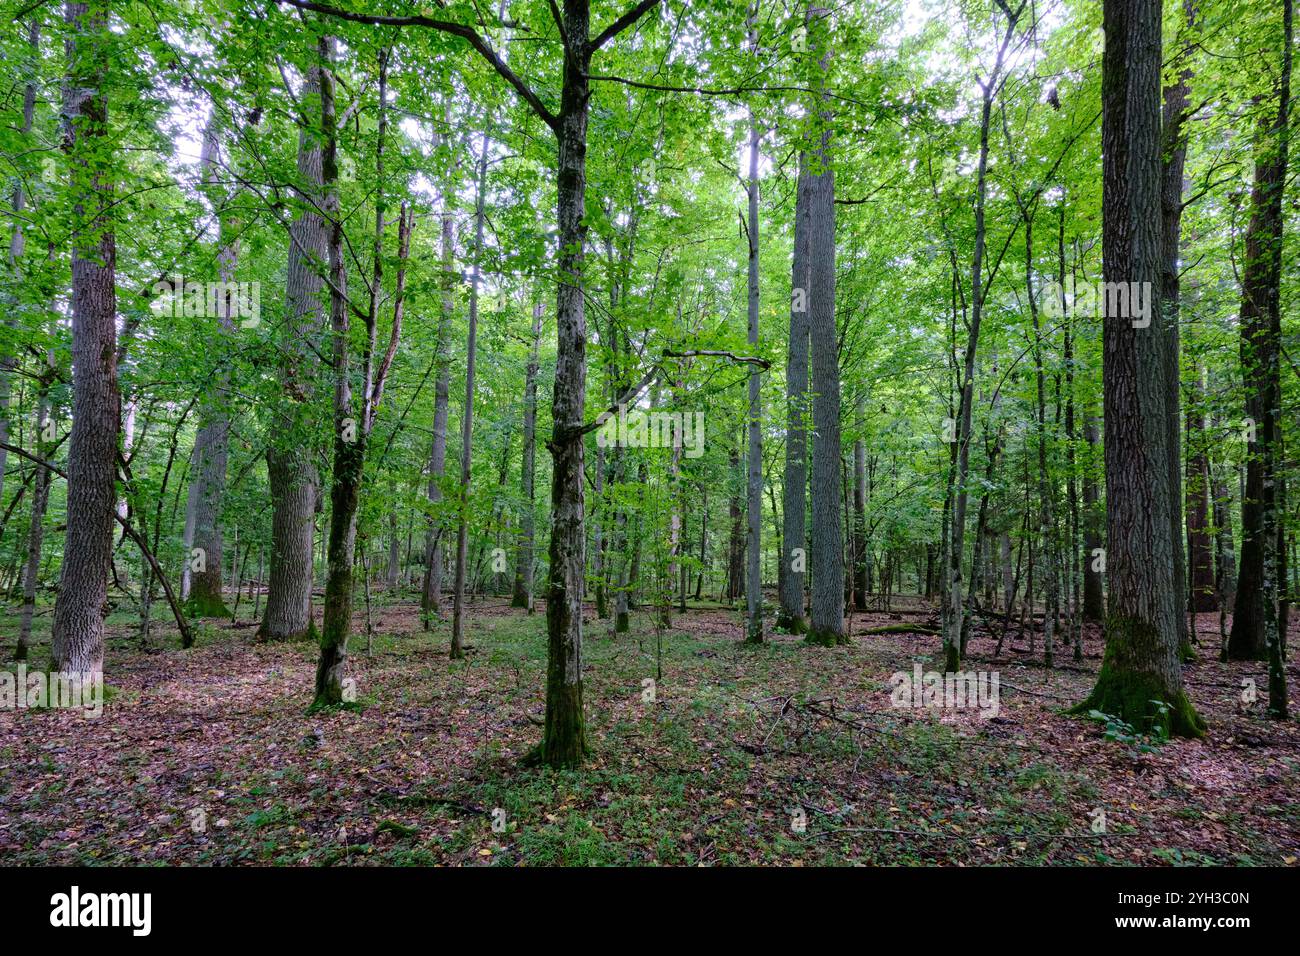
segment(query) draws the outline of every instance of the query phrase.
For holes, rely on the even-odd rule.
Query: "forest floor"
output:
[[[938,637],[904,633],[863,636],[864,627],[927,621],[929,608],[854,615],[852,645],[826,650],[780,634],[761,647],[745,646],[739,612],[705,604],[677,616],[663,636],[660,662],[649,610],[633,614],[633,633],[616,635],[589,608],[584,654],[590,764],[580,773],[525,768],[519,760],[539,739],[546,651],[544,613],[528,615],[490,597],[471,607],[468,659],[449,663],[447,623],[425,634],[410,595],[375,608],[373,651],[368,657],[361,612],[351,645],[359,708],[308,715],[315,646],[256,644],[253,627],[206,622],[194,650],[179,650],[173,630],[156,629],[157,651],[142,651],[126,614],[111,617],[106,677],[113,690],[100,718],[53,710],[0,712],[0,864],[467,864],[471,865],[710,864],[1296,864],[1300,845],[1300,723],[1264,720],[1264,664],[1217,663],[1218,615],[1204,614],[1198,624],[1203,660],[1185,666],[1189,694],[1210,728],[1203,741],[1141,741],[1060,712],[1089,691],[1103,650],[1099,630],[1087,627],[1081,664],[1060,648],[1052,670],[1013,633],[995,660],[996,632],[976,631],[965,667],[1000,674],[999,711],[897,709],[890,705],[891,673],[940,668]],[[1261,700],[1242,705],[1242,681],[1254,678]],[[6,654],[17,626],[11,616],[0,623]],[[1300,614],[1293,613],[1290,647],[1300,647]],[[1300,673],[1293,663],[1288,674],[1294,702]],[[46,660],[49,647],[37,645],[32,660]],[[653,703],[644,699],[658,667]]]

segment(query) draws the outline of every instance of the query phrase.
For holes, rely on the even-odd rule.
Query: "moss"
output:
[[[419,836],[420,831],[418,827],[408,826],[391,819],[384,819],[377,826],[375,831],[376,835],[386,832],[390,832],[401,838],[407,838]]]
[[[914,633],[932,636],[940,636],[940,631],[924,626],[905,623],[897,623],[870,628],[860,632],[866,635],[878,635]]]
[[[1157,641],[1148,623],[1112,614],[1106,621],[1107,647],[1096,685],[1087,699],[1066,712],[1072,715],[1085,716],[1094,710],[1121,719],[1141,733],[1154,733],[1169,737],[1199,738],[1205,734],[1206,726],[1183,690],[1171,692],[1159,675],[1117,663],[1114,647],[1125,647],[1134,642]],[[1157,701],[1167,705],[1163,708],[1156,705]]]
[[[231,614],[221,597],[216,595],[195,591],[185,602],[182,609],[185,616],[195,618],[230,618]]]
[[[802,615],[794,616],[787,615],[785,612],[780,612],[777,617],[776,622],[776,627],[781,630],[787,633],[796,635],[806,633],[808,629],[808,623]]]
[[[586,740],[582,684],[564,684],[557,681],[557,673],[548,674],[548,705],[542,742],[523,757],[524,766],[548,766],[555,769],[580,768],[590,751]]]
[[[944,645],[944,673],[955,673],[959,671],[961,666],[961,657],[959,647],[954,643],[948,643]]]
[[[847,635],[828,628],[824,629],[809,627],[805,637],[806,642],[814,645],[826,647],[847,645],[851,643]]]
[[[618,633],[624,633],[630,630],[629,613],[620,611],[616,616],[614,630]]]

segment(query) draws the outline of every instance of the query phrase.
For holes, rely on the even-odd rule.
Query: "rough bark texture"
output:
[[[1119,717],[1136,728],[1197,737],[1205,728],[1183,690],[1178,641],[1179,594],[1175,592],[1171,554],[1173,491],[1169,482],[1167,408],[1163,337],[1156,323],[1138,329],[1127,316],[1107,316],[1103,321],[1103,365],[1109,597],[1104,661],[1093,691],[1076,711],[1096,710]],[[1104,0],[1105,49],[1103,61],[1103,256],[1105,281],[1151,283],[1147,288],[1158,289],[1162,256],[1160,229],[1161,33],[1160,0]]]
[[[748,382],[747,452],[747,536],[746,587],[747,609],[746,642],[763,643],[763,628],[761,580],[761,481],[762,475],[761,402],[760,394],[761,372],[758,366],[753,365]],[[759,186],[758,182],[759,128],[751,115],[751,126],[747,190],[748,218],[747,333],[751,351],[756,355],[759,339]],[[751,40],[757,44],[751,32]]]
[[[809,330],[812,356],[813,422],[815,437],[812,459],[811,503],[812,519],[811,554],[812,589],[808,641],[826,645],[847,643],[843,619],[843,538],[841,518],[841,465],[840,390],[836,315],[834,170],[831,164],[829,115],[822,113],[820,143],[812,159],[813,169],[808,184],[809,228]],[[819,52],[822,72],[829,67],[830,37],[829,11],[810,6],[810,47]]]
[[[116,355],[115,234],[107,208],[112,200],[112,184],[97,171],[107,147],[108,125],[105,79],[109,66],[111,44],[105,3],[65,3],[67,75],[63,98],[65,146],[68,152],[74,229],[72,240],[73,423],[68,443],[67,524],[60,587],[54,610],[52,637],[52,668],[61,672],[90,674],[103,672],[104,616],[111,565],[120,410]]]
[[[791,633],[801,633],[806,630],[805,603],[807,468],[807,443],[806,420],[808,409],[809,335],[807,303],[809,290],[808,269],[808,245],[809,229],[806,160],[801,154],[796,196],[789,342],[786,366],[788,402],[783,494],[783,520],[781,570],[777,626]]]
[[[552,521],[547,592],[548,657],[545,725],[539,758],[552,767],[579,766],[587,750],[583,701],[582,654],[582,605],[585,563],[583,460],[585,451],[582,430],[586,393],[586,324],[583,291],[587,133],[590,90],[587,75],[591,55],[588,0],[563,0],[563,16],[570,49],[565,61],[561,107],[556,130],[558,141],[557,212],[558,229],[557,354],[552,406],[553,418]]]
[[[281,379],[287,397],[276,413],[275,439],[266,452],[272,511],[272,534],[267,601],[258,636],[267,641],[290,641],[316,636],[312,608],[314,519],[320,502],[320,479],[311,448],[314,438],[308,415],[319,369],[316,346],[323,332],[324,314],[322,302],[323,276],[327,261],[328,230],[315,205],[321,201],[322,150],[316,117],[303,117],[297,156],[298,186],[304,202],[289,230],[290,238],[286,284],[286,337]],[[310,68],[300,99],[308,110],[321,94],[321,68]]]

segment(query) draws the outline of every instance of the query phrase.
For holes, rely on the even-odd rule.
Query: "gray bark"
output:
[[[81,225],[72,235],[73,415],[67,466],[67,527],[59,593],[55,604],[52,637],[53,670],[87,674],[103,672],[104,616],[112,554],[116,467],[121,407],[116,358],[115,232],[107,207],[112,201],[113,184],[95,167],[106,150],[109,130],[105,81],[108,71],[107,11],[105,3],[65,3],[67,75],[64,91],[64,132],[70,163],[70,187],[74,221]]]
[[[840,390],[836,314],[834,170],[831,163],[830,113],[822,112],[820,142],[811,160],[813,169],[808,182],[809,228],[809,331],[811,342],[814,440],[811,483],[812,527],[810,563],[812,584],[809,641],[830,645],[846,642],[843,619],[844,601],[843,543],[841,517]],[[830,11],[809,7],[810,46],[820,54],[820,84],[830,63]]]
[[[322,301],[328,237],[326,226],[315,205],[322,201],[322,146],[316,118],[305,115],[299,137],[297,168],[303,204],[290,228],[286,288],[286,335],[281,380],[287,398],[277,410],[274,439],[266,452],[272,511],[272,534],[266,606],[258,634],[262,640],[299,640],[313,633],[312,604],[315,516],[321,504],[320,479],[312,451],[311,423],[306,419],[320,369],[316,345],[323,336],[325,317]],[[321,67],[309,68],[300,99],[305,105],[317,101],[321,93]]]

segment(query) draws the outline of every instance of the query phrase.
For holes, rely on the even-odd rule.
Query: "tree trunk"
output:
[[[783,522],[779,612],[777,626],[794,635],[807,630],[805,615],[806,511],[808,477],[806,417],[808,412],[809,339],[808,309],[809,283],[809,242],[808,175],[805,155],[801,153],[796,191],[790,327],[786,372],[788,400],[783,495]]]
[[[761,580],[762,441],[761,436],[761,370],[757,364],[752,364],[748,382],[747,451],[747,544],[746,589],[747,610],[746,643],[763,643],[763,628]],[[747,224],[748,242],[747,310],[748,342],[753,354],[758,355],[759,329],[759,200],[758,167],[760,135],[757,123],[751,112],[750,123],[749,164],[747,188],[748,212]],[[751,15],[750,40],[757,53],[757,43],[753,18],[757,15],[755,10]]]
[[[537,376],[539,365],[538,356],[544,310],[543,304],[539,300],[534,306],[529,359],[526,367],[523,434],[523,454],[521,470],[521,492],[523,501],[512,605],[533,611],[533,592],[535,553],[535,485]]]
[[[1187,595],[1187,560],[1183,546],[1182,495],[1180,335],[1180,300],[1179,255],[1183,204],[1182,197],[1187,138],[1183,128],[1189,105],[1190,60],[1193,47],[1190,38],[1181,51],[1183,64],[1175,81],[1163,89],[1163,139],[1161,181],[1162,245],[1163,250],[1160,279],[1162,332],[1164,339],[1164,367],[1167,413],[1166,419],[1169,484],[1173,494],[1171,511],[1172,573],[1180,608],[1185,607]],[[1177,617],[1180,651],[1185,658],[1193,658],[1192,639],[1185,615],[1179,613]],[[1192,0],[1183,0],[1189,29],[1194,25],[1195,13]]]
[[[1241,352],[1249,439],[1241,517],[1241,547],[1233,621],[1227,649],[1229,660],[1272,659],[1274,646],[1280,648],[1281,636],[1278,632],[1277,475],[1280,438],[1280,293],[1284,195],[1288,161],[1289,89],[1291,67],[1292,1],[1283,0],[1284,41],[1276,118],[1261,118],[1256,141],[1255,181],[1252,196],[1252,215],[1246,231],[1240,316]],[[1285,681],[1279,654],[1276,669],[1270,661],[1270,714],[1285,713],[1285,699],[1274,702],[1274,681]]]
[[[1083,470],[1082,487],[1083,512],[1081,517],[1085,553],[1082,557],[1084,567],[1083,620],[1100,623],[1105,619],[1105,602],[1103,586],[1103,572],[1096,558],[1097,551],[1103,547],[1099,528],[1103,515],[1094,467],[1099,441],[1098,423],[1094,416],[1086,415],[1084,425],[1084,438],[1089,450],[1087,466]]]
[[[326,267],[328,236],[325,223],[318,211],[322,190],[322,148],[313,118],[303,116],[296,159],[302,206],[290,228],[286,288],[286,359],[281,371],[281,382],[288,399],[276,410],[275,439],[266,452],[272,511],[272,533],[267,601],[258,636],[265,641],[293,641],[317,636],[312,611],[315,516],[321,504],[320,479],[308,438],[312,430],[309,418],[319,365],[318,348],[324,325],[322,270]],[[321,67],[309,68],[299,100],[307,105],[317,101],[322,93]]]
[[[815,169],[808,182],[809,228],[809,333],[812,344],[813,426],[816,438],[813,445],[811,495],[813,528],[811,553],[812,591],[808,641],[824,645],[849,643],[844,631],[843,546],[840,508],[841,504],[840,391],[836,314],[834,170],[831,164],[831,116],[823,109],[820,118],[820,141],[812,162]],[[830,56],[830,11],[809,7],[810,48],[821,53],[818,84],[823,83]]]
[[[60,588],[55,604],[52,637],[52,669],[65,673],[100,674],[103,668],[105,603],[111,567],[120,404],[116,358],[115,234],[109,209],[114,186],[98,167],[110,149],[106,85],[111,44],[106,3],[65,3],[67,75],[64,91],[64,134],[70,169],[70,190],[74,221],[82,225],[72,235],[73,422],[69,442],[67,474],[67,523]]]
[[[582,605],[585,565],[583,458],[585,449],[582,433],[586,394],[586,326],[583,293],[583,265],[587,226],[585,220],[586,157],[589,92],[588,68],[591,56],[589,0],[563,0],[563,16],[570,49],[565,61],[560,113],[556,130],[558,141],[557,209],[558,234],[557,351],[553,399],[552,533],[550,542],[547,601],[548,655],[545,729],[540,751],[541,761],[555,768],[580,765],[587,750],[583,701],[582,654]]]
[[[1176,736],[1200,736],[1205,727],[1183,690],[1178,632],[1180,598],[1168,569],[1174,529],[1170,514],[1174,495],[1169,479],[1165,345],[1159,327],[1139,327],[1127,316],[1111,316],[1103,318],[1103,365],[1109,597],[1104,660],[1094,690],[1075,712],[1096,710],[1118,717],[1144,732],[1156,728]],[[1105,282],[1140,283],[1136,288],[1157,289],[1161,267],[1160,204],[1161,162],[1161,0],[1104,0],[1103,113],[1103,258]]]
[[[860,386],[856,404],[855,424],[857,433],[853,448],[853,554],[854,562],[852,572],[854,605],[859,610],[866,611],[868,606],[868,592],[866,554],[866,519],[865,514],[867,490],[865,441],[862,433],[864,426],[865,389]],[[928,588],[929,577],[930,551],[927,545],[926,553],[927,565],[926,580]],[[918,580],[918,592],[923,588]]]
[[[446,188],[442,198],[441,229],[441,315],[438,330],[438,356],[439,368],[435,386],[435,405],[427,497],[431,506],[435,506],[442,500],[441,481],[445,469],[447,428],[449,413],[451,323],[454,310],[452,290],[454,263],[454,222]],[[428,630],[431,615],[440,614],[443,571],[443,554],[442,541],[445,522],[439,515],[430,518],[426,532],[425,555],[426,572],[422,597],[423,626]]]
[[[466,389],[462,420],[457,545],[457,558],[454,581],[453,616],[450,657],[455,660],[463,657],[464,602],[468,553],[468,519],[471,473],[472,436],[478,314],[478,290],[481,270],[480,261],[483,245],[487,171],[490,139],[485,132],[482,137],[477,176],[474,244],[471,263],[466,370]]]
[[[27,661],[38,586],[44,531],[44,522],[52,476],[50,470],[42,465],[36,465],[23,583],[23,602],[15,658],[19,661]],[[46,462],[54,452],[54,442],[45,440],[48,430],[51,406],[49,392],[55,373],[55,353],[52,347],[47,353],[48,371],[40,380],[34,430],[38,458]]]

